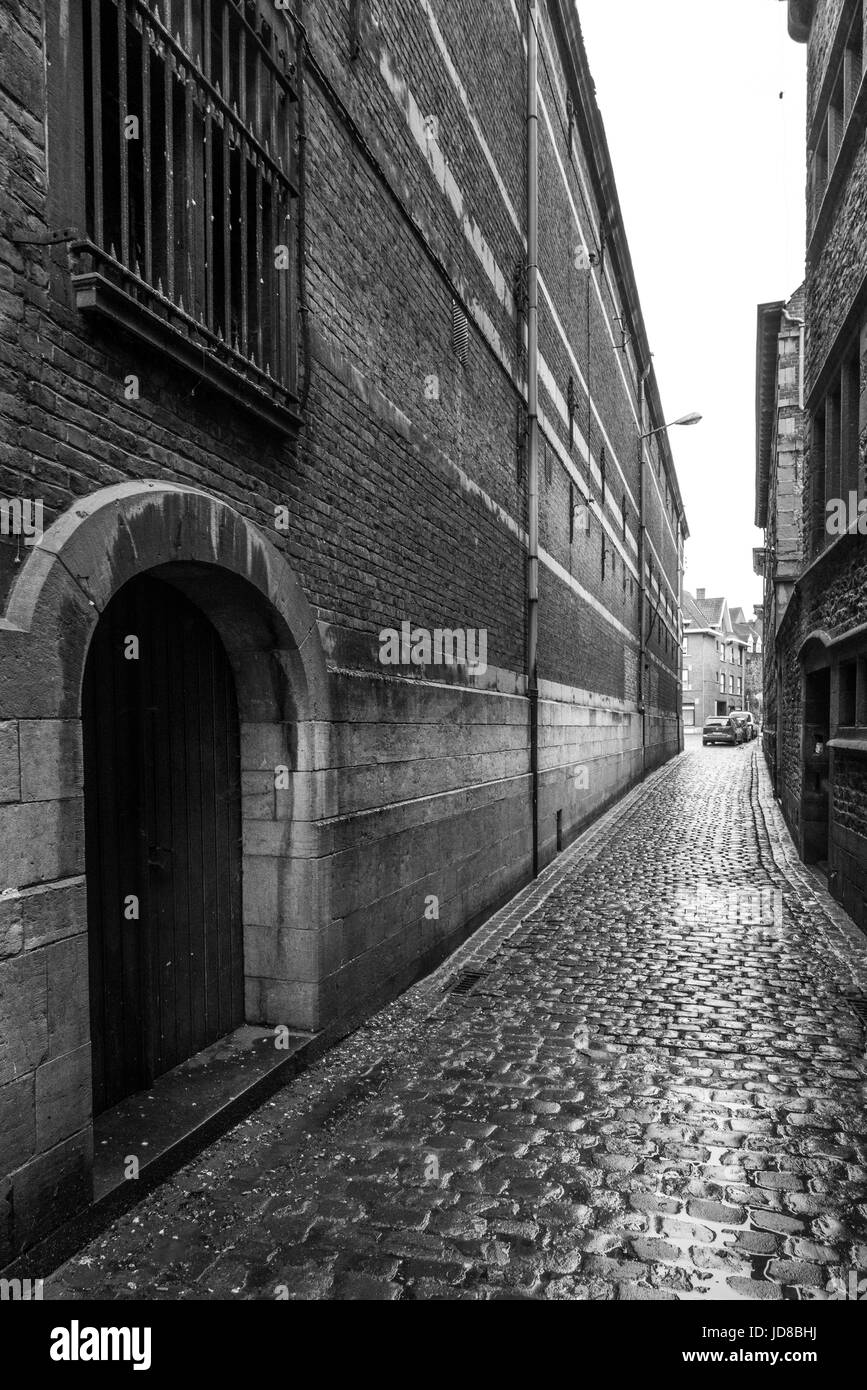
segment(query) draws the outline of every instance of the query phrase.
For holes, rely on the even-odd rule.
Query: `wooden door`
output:
[[[100,619],[87,658],[83,695],[85,803],[94,1114],[113,1105],[243,1022],[243,953],[241,907],[241,831],[239,726],[233,675],[222,643],[208,620],[178,589],[146,575],[132,581],[118,592]]]

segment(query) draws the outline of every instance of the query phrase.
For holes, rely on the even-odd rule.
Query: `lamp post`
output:
[[[676,420],[640,435],[640,443],[647,439],[670,428],[677,426],[690,426],[695,425],[702,421],[702,415],[696,412],[692,412]]]
[[[698,412],[691,412],[671,422],[640,434],[638,439],[639,465],[639,635],[638,709],[642,719],[642,779],[646,774],[647,721],[645,690],[646,638],[645,629],[646,611],[645,562],[646,533],[644,493],[644,446],[645,441],[676,426],[691,426],[699,423],[703,418]],[[640,419],[644,420],[645,383],[651,369],[648,365],[641,379]],[[678,581],[678,603],[682,603],[681,576],[679,572]],[[679,748],[681,743],[680,722],[680,708],[678,708],[679,733],[678,738]]]

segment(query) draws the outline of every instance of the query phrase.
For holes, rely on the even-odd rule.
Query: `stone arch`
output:
[[[328,675],[314,614],[287,563],[272,544],[232,506],[197,489],[170,482],[134,481],[103,489],[75,503],[49,529],[32,550],[14,584],[0,626],[0,718],[39,728],[39,756],[50,785],[40,813],[28,813],[39,842],[19,881],[28,885],[83,884],[84,856],[81,756],[81,692],[86,656],[97,621],[114,594],[131,578],[149,572],[184,591],[217,628],[235,673],[242,741],[245,995],[247,1021],[313,1031],[323,1024],[325,956],[322,928],[329,922],[330,884],[322,841],[322,822],[334,812],[328,753],[330,728]],[[275,790],[274,769],[283,764],[290,770],[288,790]]]
[[[798,659],[803,669],[807,670],[826,666],[830,664],[830,649],[833,640],[830,634],[824,629],[814,629],[805,638],[798,649]]]

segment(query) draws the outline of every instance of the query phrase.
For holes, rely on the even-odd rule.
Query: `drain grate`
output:
[[[867,1029],[867,995],[861,992],[841,989],[840,993],[842,997],[861,1024],[862,1028]]]
[[[454,977],[446,992],[450,994],[458,994],[465,995],[470,993],[485,977],[485,972],[476,970],[466,970]]]

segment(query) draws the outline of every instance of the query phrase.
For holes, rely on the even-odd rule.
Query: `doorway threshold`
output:
[[[94,1128],[93,1199],[98,1204],[133,1178],[149,1178],[176,1166],[191,1151],[238,1122],[276,1086],[290,1079],[317,1034],[290,1033],[278,1051],[273,1028],[244,1025],[158,1078],[149,1089],[135,1093],[96,1117]]]

